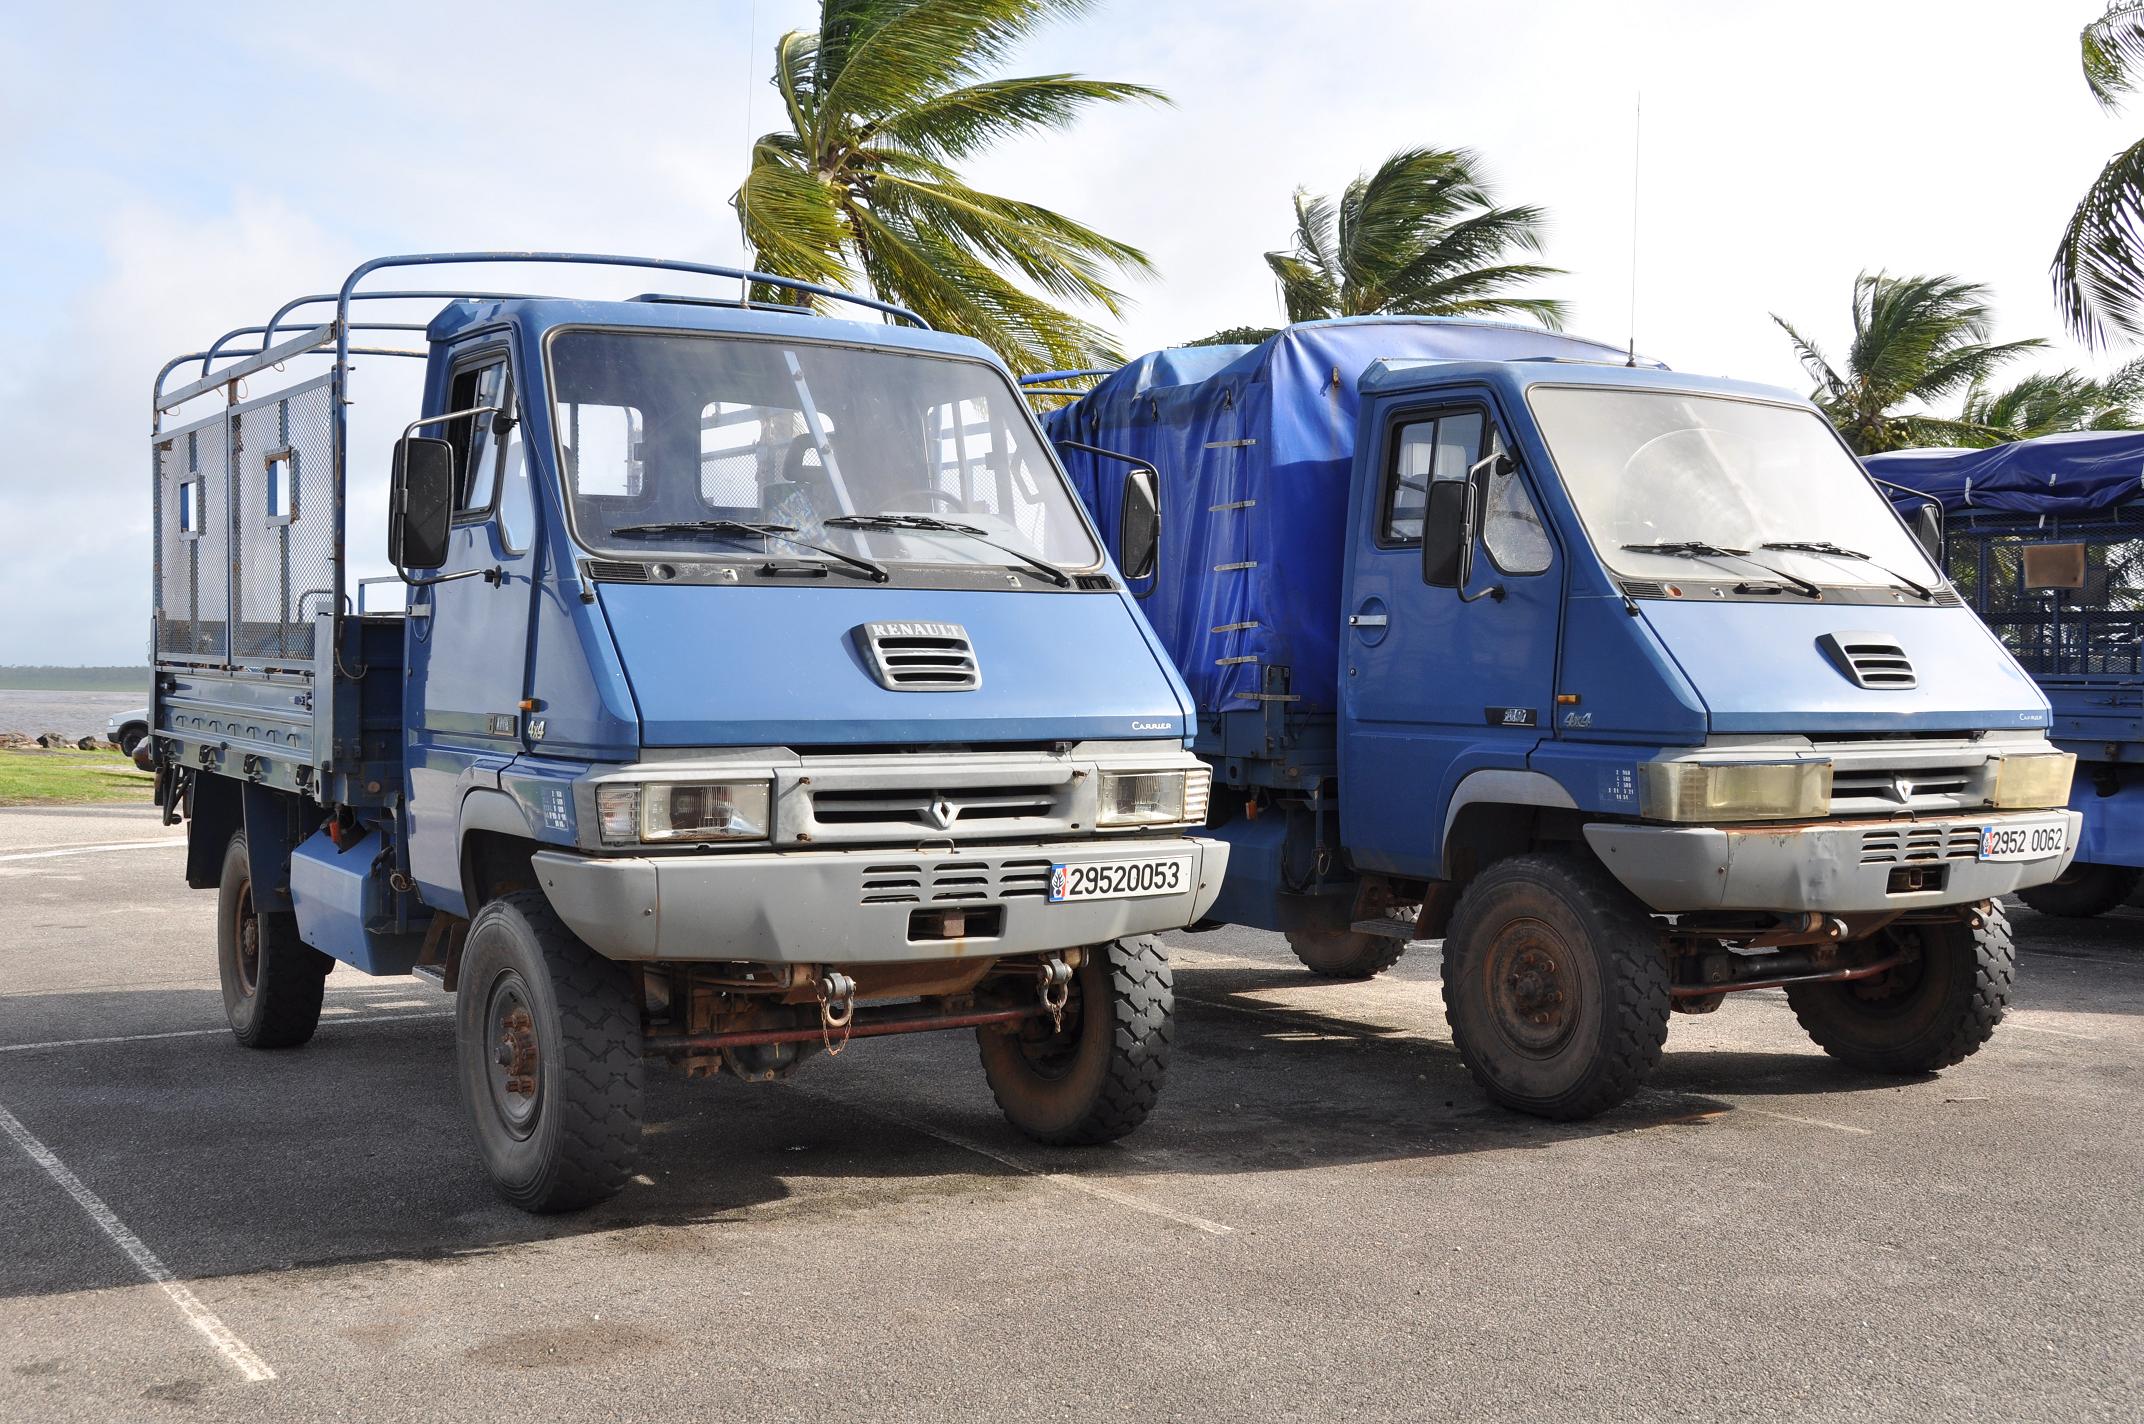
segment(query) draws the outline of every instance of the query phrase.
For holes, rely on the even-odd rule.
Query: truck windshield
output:
[[[1621,388],[1535,387],[1528,398],[1555,464],[1603,561],[1618,574],[1647,579],[1708,577],[1749,582],[1891,588],[1917,593],[1940,581],[1921,549],[1819,415],[1806,409],[1732,397]]]
[[[1074,501],[1009,381],[980,361],[831,345],[730,336],[568,329],[549,342],[548,361],[559,461],[581,543],[630,557],[811,561],[858,573],[902,565],[996,565],[1025,571],[1093,568],[1100,558]],[[879,515],[928,516],[909,529]]]

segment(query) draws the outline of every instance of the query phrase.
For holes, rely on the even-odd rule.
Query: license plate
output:
[[[1190,859],[1184,856],[1154,857],[1113,861],[1054,864],[1051,868],[1048,897],[1050,902],[1130,898],[1180,893],[1193,888]]]
[[[2066,849],[2067,822],[2052,822],[1988,826],[1982,833],[1978,856],[1980,861],[2020,861],[2041,859],[2059,855]]]

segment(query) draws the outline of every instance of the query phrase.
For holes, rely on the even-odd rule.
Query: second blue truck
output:
[[[1312,971],[1351,978],[1380,972],[1415,938],[1444,937],[1444,998],[1459,1051],[1486,1092],[1511,1107],[1559,1119],[1593,1115],[1635,1092],[1660,1057],[1671,1010],[1707,1013],[1733,991],[1781,985],[1805,1029],[1828,1053],[1860,1069],[1912,1075],[1954,1064],[1985,1042],[2006,1008],[2015,962],[1999,895],[2053,882],[2071,863],[2080,817],[2069,808],[2073,755],[2049,744],[2049,703],[1931,560],[1932,530],[1910,530],[1809,402],[1779,390],[1674,373],[1611,348],[1530,328],[1454,320],[1371,318],[1296,326],[1258,345],[1157,351],[1092,385],[1036,378],[1051,434],[1197,704],[1196,748],[1214,771],[1210,831],[1234,848],[1213,920],[1282,930]]]

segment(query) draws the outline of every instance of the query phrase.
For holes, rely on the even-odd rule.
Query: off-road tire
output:
[[[641,1012],[636,988],[627,969],[596,954],[567,928],[539,891],[504,894],[481,907],[467,932],[456,1002],[457,1077],[485,1167],[502,1199],[533,1214],[577,1210],[612,1196],[628,1181],[637,1159],[642,1129],[643,1081]],[[504,1041],[495,1033],[493,1010],[519,1005],[534,1044],[526,1049],[535,1084],[526,1094],[508,1091],[493,1075],[512,1071],[499,1058]],[[515,1123],[504,1104],[525,1099],[526,1118]]]
[[[1598,865],[1574,855],[1530,853],[1495,862],[1470,884],[1456,907],[1444,945],[1443,994],[1457,1049],[1477,1084],[1493,1099],[1508,1108],[1555,1120],[1578,1120],[1596,1115],[1630,1098],[1659,1061],[1667,1031],[1670,999],[1667,957],[1659,927],[1642,904]]]
[[[2144,870],[2122,866],[2075,863],[2053,882],[2017,891],[2018,897],[2028,906],[2041,914],[2065,918],[2092,918],[2127,903],[2144,877]]]
[[[324,982],[335,961],[301,942],[294,913],[254,910],[249,853],[242,831],[228,842],[219,879],[217,933],[218,968],[227,1020],[237,1043],[252,1049],[281,1049],[305,1044],[316,1032],[324,995]]]
[[[1787,986],[1786,995],[1803,1029],[1830,1056],[1854,1068],[1886,1074],[1920,1074],[1952,1066],[1979,1050],[2004,1016],[2014,981],[2015,953],[2007,920],[2000,904],[1989,904],[1978,931],[1962,921],[1945,924],[1913,924],[1880,932],[1894,946],[1910,935],[1917,959],[1884,975],[1865,980]]]
[[[1062,1033],[1055,1032],[1048,1016],[1028,1020],[1014,1031],[984,1028],[977,1033],[984,1073],[995,1099],[1008,1121],[1031,1139],[1052,1146],[1089,1145],[1117,1140],[1137,1128],[1151,1112],[1162,1086],[1170,1056],[1173,1014],[1173,978],[1163,945],[1148,935],[1090,947],[1076,973]]]
[[[1371,978],[1391,967],[1406,950],[1408,941],[1394,937],[1347,930],[1319,929],[1298,929],[1287,932],[1286,938],[1295,955],[1313,973],[1326,979],[1359,980]]]

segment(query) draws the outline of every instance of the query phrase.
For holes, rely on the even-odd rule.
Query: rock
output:
[[[40,747],[47,749],[62,749],[72,745],[72,739],[68,738],[63,734],[55,732],[49,732],[36,737],[36,744]]]
[[[99,738],[91,736],[86,736],[79,739],[75,744],[76,749],[84,751],[91,751],[98,750],[102,744]]]
[[[18,732],[0,732],[0,749],[23,749],[35,745],[33,738],[26,734]]]

